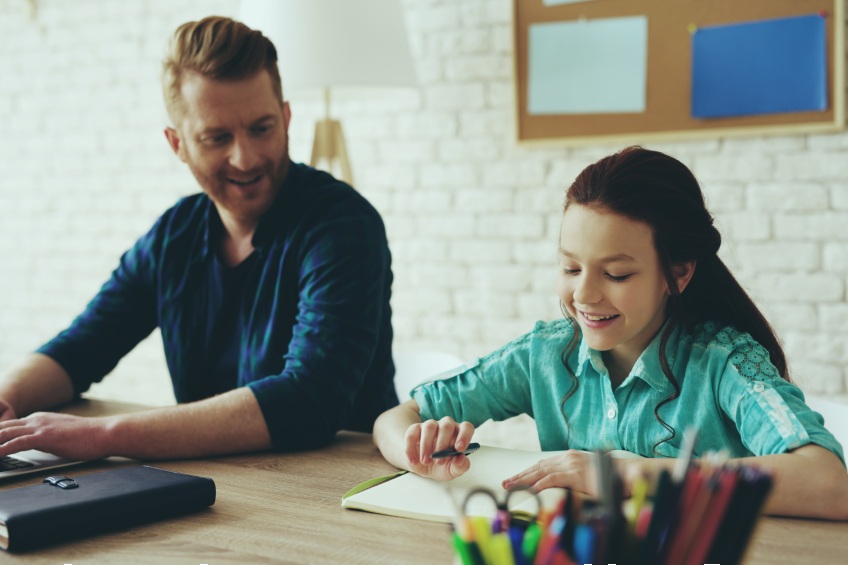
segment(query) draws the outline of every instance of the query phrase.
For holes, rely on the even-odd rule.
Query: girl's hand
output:
[[[507,491],[522,488],[533,488],[536,492],[553,487],[562,487],[585,493],[593,497],[598,497],[598,489],[592,453],[578,450],[569,450],[562,454],[541,460],[529,468],[503,481],[502,485]]]
[[[465,450],[470,443],[475,427],[469,422],[458,423],[449,417],[445,417],[438,421],[430,420],[410,425],[404,437],[405,454],[411,471],[422,476],[430,477],[439,480],[450,480],[464,474],[470,467],[470,463],[466,455],[460,455],[433,460],[431,456],[434,452],[445,449],[454,448],[459,451]]]
[[[553,487],[567,488],[587,494],[595,499],[600,496],[598,485],[593,452],[570,450],[564,454],[541,460],[531,467],[504,481],[502,486],[508,490],[520,488],[532,488],[538,491]],[[613,458],[613,464],[622,481],[623,497],[630,497],[634,483],[638,480],[647,480],[650,485],[655,485],[662,470],[672,471],[676,460],[664,458],[646,458],[637,456]]]

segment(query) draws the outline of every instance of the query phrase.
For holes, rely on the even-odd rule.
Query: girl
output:
[[[506,489],[564,487],[596,495],[590,455],[582,450],[623,449],[644,457],[617,460],[627,490],[638,475],[656,476],[663,467],[671,471],[686,427],[698,429],[695,457],[717,449],[772,472],[775,482],[767,507],[768,513],[848,520],[848,478],[840,445],[823,426],[823,419],[805,405],[802,392],[789,381],[784,353],[766,320],[717,255],[721,242],[696,179],[682,163],[661,153],[633,146],[587,167],[567,191],[560,235],[558,291],[565,319],[538,323],[532,331],[449,377],[417,387],[412,399],[380,415],[374,427],[375,442],[388,462],[424,476],[447,481],[469,470],[470,460],[463,455],[433,461],[432,453],[452,446],[461,451],[470,443],[475,427],[489,419],[502,420],[525,412],[535,418],[542,450],[569,450],[563,455],[548,458],[503,482]]]

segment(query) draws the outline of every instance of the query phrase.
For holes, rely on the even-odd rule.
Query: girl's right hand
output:
[[[413,424],[407,429],[404,440],[406,457],[411,471],[419,475],[445,481],[453,479],[465,473],[470,467],[470,462],[465,455],[461,455],[433,460],[431,456],[436,451],[454,448],[458,451],[464,451],[470,443],[475,427],[469,422],[458,423],[449,417],[445,417],[440,420],[429,420],[419,423]]]

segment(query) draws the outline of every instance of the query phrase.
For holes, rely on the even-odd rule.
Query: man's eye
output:
[[[218,134],[216,135],[212,135],[202,138],[202,143],[209,145],[219,145],[226,142],[229,138],[229,134]]]

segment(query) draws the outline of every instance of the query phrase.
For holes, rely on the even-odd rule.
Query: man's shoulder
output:
[[[210,201],[204,193],[199,193],[180,198],[162,213],[147,233],[136,244],[152,249],[165,245],[172,248],[176,242],[195,242],[204,231],[208,217]]]
[[[349,184],[336,178],[330,174],[301,163],[292,163],[292,173],[294,173],[294,181],[289,198],[293,199],[297,206],[306,210],[315,210],[328,213],[348,215],[375,215],[379,217],[379,213],[366,198]]]
[[[210,201],[208,197],[205,193],[202,192],[181,197],[169,208],[164,211],[163,216],[177,216],[182,217],[200,214],[205,215],[207,211]]]
[[[176,230],[181,231],[194,227],[203,226],[208,218],[208,211],[211,202],[206,194],[202,193],[197,193],[190,195],[181,197],[170,207],[165,210],[161,215],[158,222],[160,228],[169,232]]]

